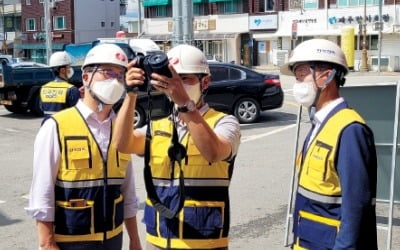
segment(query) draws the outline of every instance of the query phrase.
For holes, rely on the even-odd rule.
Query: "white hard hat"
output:
[[[202,51],[195,47],[190,45],[186,45],[182,44],[175,47],[170,50],[167,54],[170,63],[171,63],[178,74],[209,74],[210,72],[208,64],[207,59]]]
[[[90,50],[89,51],[86,56],[84,62],[82,66],[82,69],[89,65],[106,64],[111,64],[124,67],[125,69],[127,68],[128,60],[126,55],[124,51],[118,46],[114,44],[106,43],[105,43],[97,45]]]
[[[52,67],[59,67],[69,65],[71,64],[71,58],[69,54],[67,52],[63,51],[59,51],[52,54],[49,61],[49,66]]]
[[[296,63],[305,62],[311,62],[315,61],[324,62],[330,63],[338,65],[342,68],[344,74],[348,74],[348,68],[345,56],[343,52],[339,46],[335,43],[328,40],[322,39],[312,39],[301,43],[294,49],[288,63],[281,65],[280,72],[285,75],[294,75],[293,71],[293,67]]]

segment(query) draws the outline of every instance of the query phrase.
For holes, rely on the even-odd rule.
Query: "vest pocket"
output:
[[[73,207],[71,203],[67,201],[57,201],[55,211],[55,233],[63,235],[82,235],[94,233],[93,223],[92,219],[93,215],[93,201],[86,201],[86,205],[79,205],[79,207]]]
[[[117,228],[118,226],[122,224],[124,219],[123,212],[123,208],[124,203],[123,202],[123,197],[121,194],[114,202],[114,222],[113,229]]]
[[[183,220],[181,221],[183,229],[183,238],[199,239],[212,238],[216,239],[221,238],[224,221],[223,222],[224,214],[224,202],[204,201],[186,201],[183,210]]]
[[[90,155],[89,139],[86,137],[66,137],[65,140],[66,168],[69,170],[75,170],[86,169],[91,168]]]
[[[311,150],[312,150],[305,170],[307,175],[315,179],[320,180],[325,180],[328,163],[329,156],[332,150],[332,147],[320,141],[317,141],[315,145]]]
[[[298,231],[298,238],[299,245],[305,247],[313,249],[330,249],[334,246],[336,237],[340,223],[340,221],[333,219],[324,217],[317,215],[312,214],[304,211],[299,211]]]

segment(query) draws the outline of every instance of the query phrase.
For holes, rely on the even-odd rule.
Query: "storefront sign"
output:
[[[201,20],[195,20],[194,23],[194,30],[198,31],[203,30],[215,30],[216,28],[216,20],[214,19],[208,20],[210,19],[205,19]]]
[[[274,15],[253,16],[250,16],[249,19],[249,29],[252,30],[268,30],[277,29],[278,27],[278,19],[276,14],[272,14]]]
[[[364,20],[363,16],[332,16],[328,18],[328,23],[332,25],[333,24],[339,23],[346,24],[359,23],[363,23],[364,21]],[[373,22],[378,22],[379,20],[379,15],[367,15],[365,19],[366,22],[370,23]],[[384,22],[388,22],[390,19],[390,18],[389,14],[384,14],[383,16],[382,14],[382,19]]]

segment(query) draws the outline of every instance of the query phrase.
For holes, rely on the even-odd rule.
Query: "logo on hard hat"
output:
[[[334,55],[337,53],[333,50],[327,49],[317,49],[317,53],[329,54],[330,55]]]
[[[116,59],[121,61],[124,62],[126,61],[126,57],[120,53],[116,53],[115,58],[116,56]]]
[[[175,57],[171,57],[170,59],[169,57],[169,62],[174,65],[179,63],[179,59]]]

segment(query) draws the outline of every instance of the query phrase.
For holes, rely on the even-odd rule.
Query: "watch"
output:
[[[196,110],[196,105],[194,101],[192,100],[187,101],[183,106],[177,108],[178,112],[185,113],[192,112]]]

